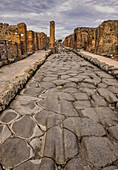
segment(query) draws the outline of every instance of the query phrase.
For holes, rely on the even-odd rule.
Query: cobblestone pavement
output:
[[[60,53],[51,55],[26,86],[5,111],[3,111],[0,117],[0,169],[29,170],[100,170],[98,169],[107,170],[113,170],[118,169],[118,89],[118,81],[110,75],[104,72],[78,56],[71,52],[61,51]]]

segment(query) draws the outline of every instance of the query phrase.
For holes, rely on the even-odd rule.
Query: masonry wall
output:
[[[82,49],[82,48],[87,51],[95,53],[102,55],[113,56],[118,56],[118,20],[107,20],[109,21],[105,21],[100,25],[96,28],[83,27],[79,27],[74,30],[73,38],[71,40],[72,35],[67,36],[64,41],[64,45],[78,50]]]
[[[28,30],[30,31],[27,31],[27,52],[29,52],[30,53],[35,51],[35,50],[34,46],[35,48],[34,43],[34,32],[32,30]]]
[[[8,58],[17,57],[21,58],[28,55],[28,54],[38,50],[40,49],[44,49],[46,45],[48,48],[49,46],[49,39],[46,34],[42,32],[43,33],[38,33],[31,30],[27,31],[27,27],[25,23],[20,23],[16,25],[12,25],[0,23],[0,58],[2,54],[2,59],[4,53],[4,57],[6,60],[5,47],[5,40],[6,40],[8,56]]]

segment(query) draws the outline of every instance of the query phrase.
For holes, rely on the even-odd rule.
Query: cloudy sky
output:
[[[56,23],[56,39],[63,38],[72,33],[75,28],[81,26],[97,27],[102,21],[110,19],[118,19],[118,0],[0,0],[0,22],[3,23],[16,24],[20,22],[24,22],[28,25],[28,30],[31,29],[38,32],[44,32],[49,35],[49,21],[54,20]]]

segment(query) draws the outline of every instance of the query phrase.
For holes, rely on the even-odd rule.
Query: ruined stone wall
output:
[[[83,48],[85,50],[90,51],[94,51],[95,47],[95,34],[96,28],[80,27],[78,29],[77,27],[74,31],[74,46],[76,49],[80,49]]]
[[[30,52],[34,52],[35,50],[34,46],[35,48],[34,43],[34,32],[32,30],[28,30],[30,31],[27,31],[27,51]]]
[[[118,20],[107,20],[109,21],[104,21],[101,25],[96,28],[83,27],[79,27],[74,30],[74,34],[73,39],[69,38],[72,36],[70,35],[64,39],[64,45],[69,47],[77,49],[78,50],[83,48],[85,50],[102,55],[112,56],[113,55],[118,56]],[[73,47],[72,46],[73,43]]]
[[[109,55],[115,54],[115,50],[118,42],[117,43],[118,33],[118,20],[107,20],[109,21],[104,21],[96,30],[96,45],[95,52],[98,54],[106,55],[111,54]]]
[[[43,33],[38,33],[31,31],[33,30],[27,31],[27,27],[25,23],[20,23],[16,25],[12,25],[0,23],[0,58],[2,55],[2,59],[4,54],[5,57],[4,57],[6,60],[6,53],[5,44],[5,40],[6,40],[8,56],[8,58],[13,57],[17,57],[21,58],[25,55],[26,57],[28,54],[38,50],[39,49],[44,49],[46,45],[48,48],[49,46],[49,39],[46,34],[42,32]]]

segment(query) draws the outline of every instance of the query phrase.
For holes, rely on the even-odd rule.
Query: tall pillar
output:
[[[25,23],[18,23],[20,24],[16,24],[18,25],[18,29],[21,36],[21,40],[23,44],[23,48],[22,46],[23,50],[23,54],[26,55],[27,55],[27,27]]]
[[[33,37],[34,32],[32,30],[28,30],[30,31],[27,31],[27,51],[30,52],[34,52],[34,35]]]
[[[52,21],[50,23],[50,48],[54,48],[55,46],[55,23],[56,22]]]

